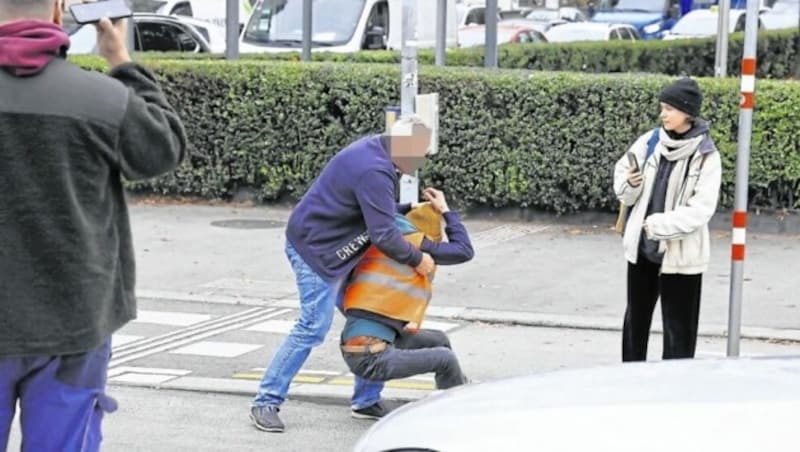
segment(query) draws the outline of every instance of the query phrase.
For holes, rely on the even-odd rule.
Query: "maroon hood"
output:
[[[35,20],[21,20],[0,25],[0,68],[5,70],[17,76],[28,76],[37,74],[44,69],[53,57],[65,55],[66,50],[69,46],[69,38],[65,31],[59,26],[50,22]]]

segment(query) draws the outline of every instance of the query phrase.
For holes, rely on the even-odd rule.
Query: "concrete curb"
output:
[[[430,317],[446,320],[457,320],[494,325],[510,325],[549,328],[577,329],[601,331],[621,331],[623,317],[593,316],[585,316],[486,309],[482,308],[432,306],[427,310]],[[246,306],[274,307],[298,309],[298,300],[291,298],[263,298],[209,294],[142,290],[138,292],[141,299],[241,305]],[[788,329],[752,326],[742,326],[741,338],[750,340],[800,342],[800,329]],[[727,325],[701,324],[698,333],[700,337],[727,337]],[[652,331],[658,333],[663,333],[660,325],[654,325]]]

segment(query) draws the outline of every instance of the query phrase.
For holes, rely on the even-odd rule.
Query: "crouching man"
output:
[[[355,375],[372,381],[386,381],[431,372],[436,374],[437,389],[446,389],[463,384],[467,381],[445,333],[437,330],[420,329],[432,292],[433,273],[427,276],[420,275],[413,268],[390,259],[373,246],[368,251],[353,271],[344,295],[343,308],[347,320],[341,336],[341,349],[344,360]],[[450,265],[466,262],[472,259],[474,252],[467,232],[456,213],[449,210],[443,192],[430,188],[425,190],[424,195],[428,201],[411,210],[406,216],[396,215],[396,223],[407,241],[420,250],[431,255],[437,264]],[[359,418],[379,418],[363,410],[353,411],[353,416]],[[449,242],[442,242],[442,218],[446,223],[445,232]],[[388,411],[379,400],[376,405],[382,415]]]

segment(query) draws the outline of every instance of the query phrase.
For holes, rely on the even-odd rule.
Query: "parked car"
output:
[[[703,10],[695,10],[690,12],[681,18],[673,27],[670,31],[665,34],[663,39],[668,40],[687,38],[699,38],[716,36],[718,31],[719,12],[717,8]],[[729,16],[729,33],[745,31],[746,10],[742,9],[731,9]],[[763,24],[759,19],[758,26],[759,30],[764,28]]]
[[[584,22],[582,23],[569,23],[557,26],[552,28],[544,34],[549,42],[603,41],[618,40],[624,40],[635,41],[640,39],[637,31],[633,26],[626,24],[615,24]]]
[[[760,17],[765,29],[782,29],[793,28],[797,29],[800,25],[800,0],[777,0],[772,4],[771,8],[762,13]]]
[[[559,8],[539,8],[531,10],[525,17],[530,20],[537,21],[554,21],[581,22],[589,20],[584,13],[579,9],[574,7],[561,7]]]
[[[163,15],[175,15],[194,18],[211,22],[221,27],[225,28],[226,8],[226,0],[128,0],[134,13],[147,13]],[[239,16],[240,26],[244,24],[252,8],[253,0],[237,0],[239,7]],[[70,5],[85,0],[65,0],[63,5],[65,14],[69,15],[68,10]]]
[[[459,28],[462,27],[472,25],[486,25],[486,9],[485,5],[466,5],[460,3],[456,5],[457,11],[457,19]],[[498,22],[504,20],[504,19],[499,11],[497,18]]]
[[[199,53],[224,52],[225,48],[224,31],[210,23],[194,19],[143,13],[134,13],[133,20],[135,25],[134,32],[134,51],[188,52]],[[70,47],[69,51],[71,55],[96,53],[96,28],[91,25],[72,27],[70,34]],[[213,46],[209,40],[215,41]]]
[[[507,19],[500,22],[500,24],[507,26],[512,26],[528,28],[544,33],[553,27],[567,23],[567,21],[561,19],[549,21],[538,21],[525,18],[521,19]]]
[[[543,43],[548,41],[542,32],[529,28],[498,24],[497,32],[498,40],[497,38],[498,45],[504,44],[527,43]],[[463,48],[481,46],[485,45],[486,26],[477,26],[471,26],[459,28],[459,46]]]
[[[399,49],[401,45],[402,21],[404,0],[314,0],[312,11],[312,51],[350,53],[362,50],[389,49]],[[296,52],[301,50],[303,35],[303,18],[302,11],[304,0],[258,0],[240,38],[240,48],[242,52],[260,53],[267,52]],[[436,42],[436,1],[416,1],[411,12],[416,15],[416,41],[419,48],[433,47]],[[457,14],[455,0],[447,0],[447,47],[457,46]]]
[[[797,414],[800,409],[800,357],[775,357],[769,358],[682,360],[620,364],[586,369],[563,370],[454,388],[397,409],[371,427],[355,446],[354,452],[420,451],[433,452],[538,451],[654,452],[697,451],[750,452],[755,451],[785,452],[797,450]]]
[[[211,22],[220,27],[224,28],[226,24],[226,2],[218,0],[160,0],[155,2],[155,7],[151,12],[163,15],[175,15],[194,18]],[[240,30],[252,10],[253,0],[237,0],[239,7],[239,14]]]
[[[573,7],[563,7],[556,9],[540,8],[534,9],[528,12],[524,19],[504,20],[505,23],[532,28],[543,33],[556,26],[571,22],[583,22],[587,20],[586,16],[578,9]]]
[[[633,26],[643,39],[661,39],[665,31],[671,29],[678,19],[692,10],[707,8],[718,0],[599,0],[597,11],[591,18],[592,22],[615,23],[621,23]]]

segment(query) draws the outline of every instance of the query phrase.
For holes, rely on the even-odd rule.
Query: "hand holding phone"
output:
[[[640,170],[639,166],[638,161],[634,153],[630,151],[627,152],[627,157],[629,161],[629,165],[632,171],[634,170],[637,172],[641,171]]]
[[[130,55],[127,48],[127,19],[119,20],[113,23],[107,18],[103,18],[96,24],[97,32],[97,44],[99,52],[106,60],[112,68],[131,62]]]
[[[639,165],[636,157],[634,153],[629,151],[627,154],[627,157],[629,161],[629,169],[628,184],[632,187],[638,187],[641,183],[643,179]]]

